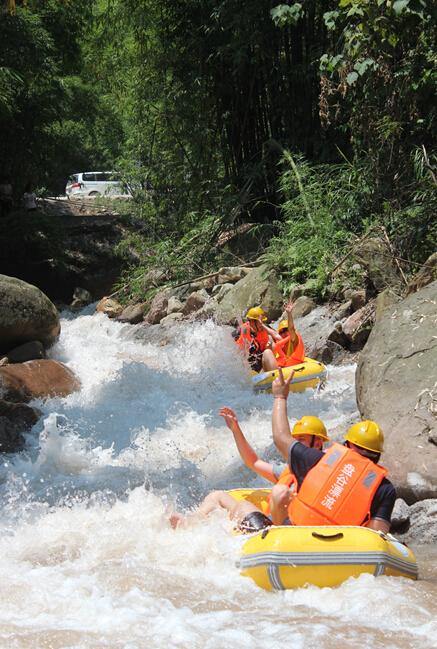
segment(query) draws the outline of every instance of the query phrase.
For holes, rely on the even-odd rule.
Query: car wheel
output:
[[[94,191],[90,192],[88,196],[91,197],[95,197],[100,196],[100,193],[97,191]]]

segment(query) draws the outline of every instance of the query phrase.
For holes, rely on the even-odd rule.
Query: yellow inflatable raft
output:
[[[364,573],[375,575],[400,576],[412,579],[418,579],[418,569],[415,557],[412,551],[389,534],[387,535],[363,527],[351,526],[322,526],[316,527],[274,526],[251,536],[242,547],[239,565],[242,575],[252,578],[258,586],[267,590],[280,590],[296,588],[311,584],[321,587],[330,587],[337,586],[350,577],[356,577]],[[237,489],[228,492],[237,499],[246,499],[264,510],[270,489]]]
[[[294,366],[286,367],[282,369],[284,377],[287,378],[291,371],[294,370],[295,374],[290,385],[291,392],[302,392],[308,388],[314,388],[318,386],[322,386],[326,379],[327,373],[326,367],[321,363],[306,356],[304,362]],[[273,381],[278,376],[278,370],[273,370],[252,375],[252,380],[254,388],[258,391],[265,390],[269,390]]]

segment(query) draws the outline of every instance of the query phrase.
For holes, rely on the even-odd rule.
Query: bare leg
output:
[[[225,509],[232,520],[240,521],[251,512],[260,511],[256,506],[249,502],[243,500],[239,501],[235,500],[230,494],[224,491],[214,491],[207,495],[196,511],[185,516],[175,511],[169,518],[170,525],[175,529],[180,526],[184,526],[190,522],[198,521],[208,516],[213,511],[217,509]]]
[[[278,369],[278,365],[274,354],[272,350],[270,349],[266,349],[263,353],[262,358],[262,362],[263,370],[265,371],[269,371],[273,370]]]
[[[277,484],[273,486],[272,490],[270,506],[272,522],[275,525],[282,525],[288,514],[288,507],[291,501],[292,495],[288,487],[282,484]]]

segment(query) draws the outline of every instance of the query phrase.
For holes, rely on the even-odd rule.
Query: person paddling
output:
[[[272,416],[273,440],[279,452],[287,461],[290,470],[297,479],[297,495],[291,499],[288,509],[289,519],[293,525],[358,525],[386,533],[390,530],[390,520],[396,497],[396,491],[391,482],[386,478],[387,470],[377,465],[383,450],[384,435],[377,423],[369,420],[359,422],[350,427],[344,438],[344,445],[334,443],[325,454],[315,448],[308,448],[297,440],[290,441],[290,429],[287,412],[287,402],[292,374],[285,380],[280,368],[278,377],[272,382],[272,390],[274,401]]]

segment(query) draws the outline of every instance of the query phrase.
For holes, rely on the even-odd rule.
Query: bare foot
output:
[[[173,529],[177,529],[177,528],[185,523],[185,518],[182,514],[177,512],[173,512],[170,516],[168,520],[169,520],[170,524]]]

